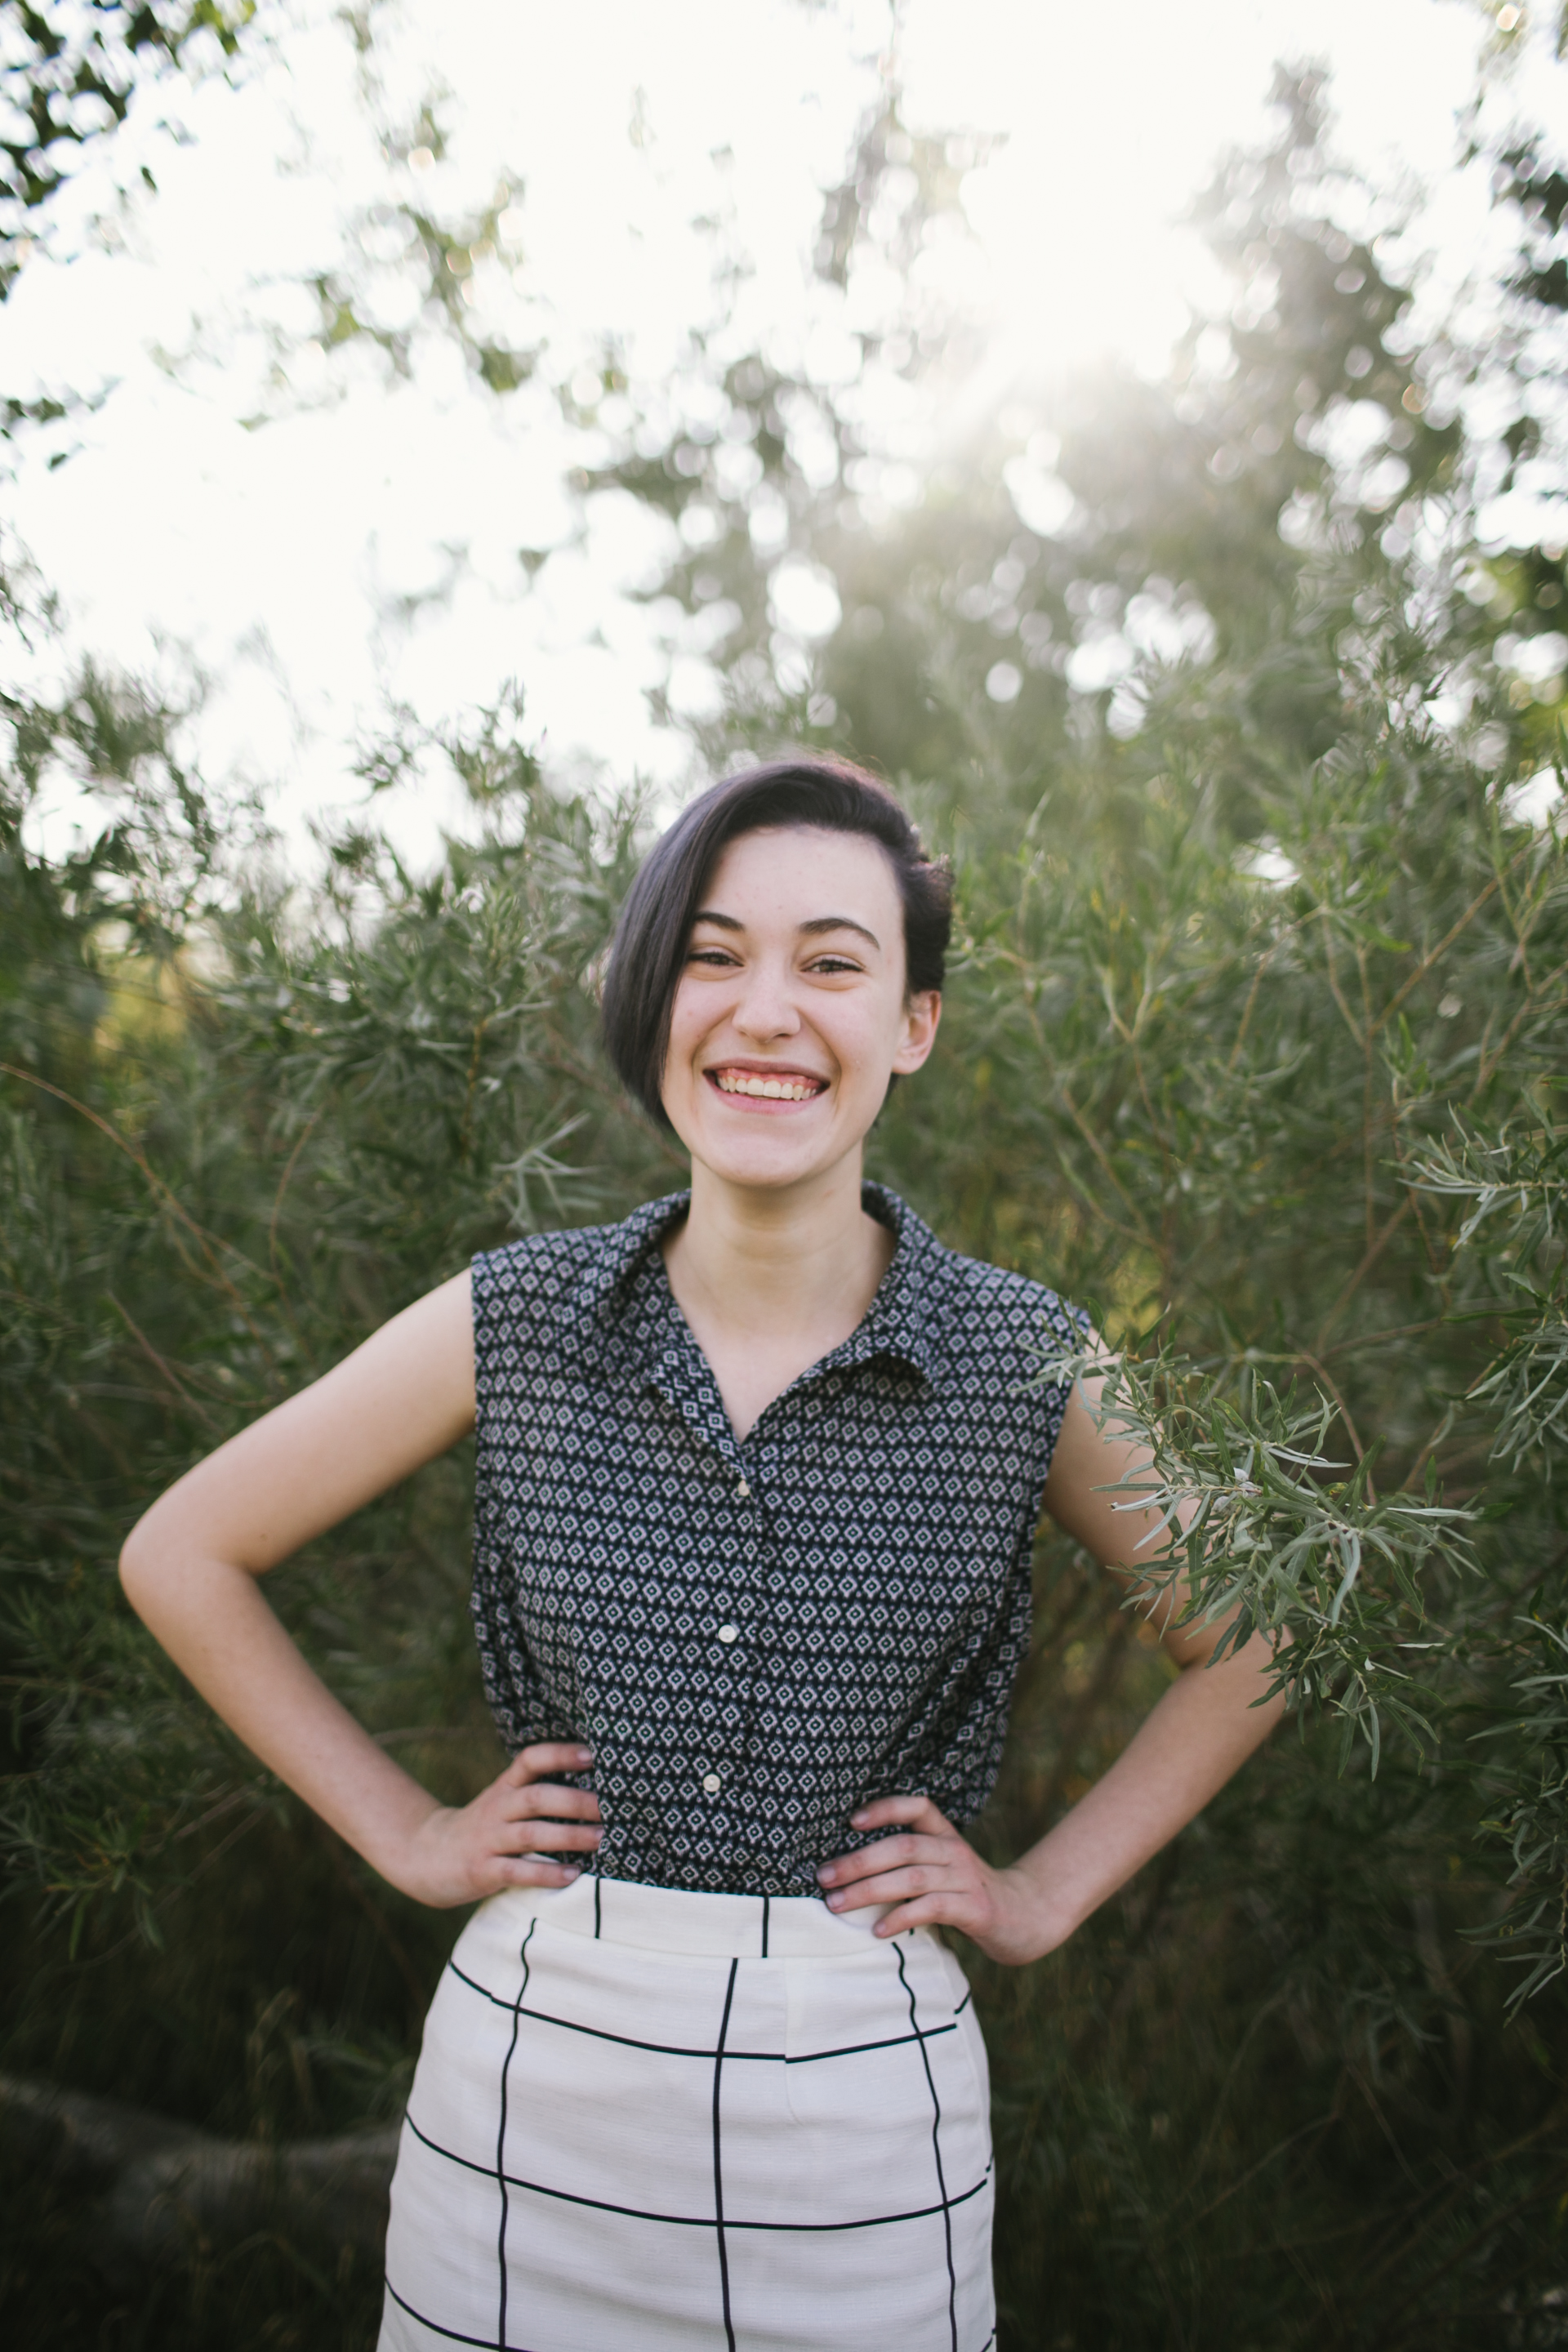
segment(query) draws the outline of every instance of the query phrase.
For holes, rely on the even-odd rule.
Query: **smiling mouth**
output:
[[[827,1081],[795,1072],[768,1075],[753,1070],[725,1066],[707,1071],[704,1075],[724,1094],[760,1099],[796,1102],[810,1100],[826,1091]]]

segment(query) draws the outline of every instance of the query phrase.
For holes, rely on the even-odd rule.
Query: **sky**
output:
[[[887,384],[856,386],[856,328],[877,323],[892,293],[868,268],[841,295],[810,269],[823,202],[892,62],[907,128],[995,140],[965,188],[971,236],[923,257],[934,297],[959,290],[986,323],[987,352],[964,396],[983,406],[1112,350],[1155,372],[1194,303],[1214,294],[1182,214],[1224,147],[1258,139],[1276,58],[1326,61],[1345,156],[1413,201],[1431,306],[1454,302],[1497,235],[1479,173],[1453,168],[1486,26],[1471,0],[1208,0],[1188,11],[1161,0],[904,0],[895,46],[885,0],[379,0],[369,60],[358,58],[330,0],[261,0],[265,41],[240,76],[165,83],[72,186],[0,317],[0,367],[7,391],[103,391],[93,415],[21,444],[0,493],[9,530],[63,602],[66,637],[41,658],[60,667],[80,655],[205,687],[190,749],[205,771],[261,787],[296,856],[309,859],[309,826],[360,797],[351,761],[393,702],[449,725],[521,681],[527,733],[560,768],[584,762],[677,791],[690,778],[688,738],[653,721],[647,689],[674,675],[677,700],[699,709],[712,681],[670,612],[637,600],[670,547],[663,527],[624,498],[574,499],[567,478],[606,446],[563,418],[559,391],[613,342],[642,402],[668,408],[698,396],[684,354],[698,326],[858,396],[910,496],[940,427]],[[512,184],[506,256],[474,278],[485,313],[541,354],[534,381],[503,400],[474,383],[447,336],[417,338],[410,379],[395,383],[365,352],[323,353],[308,281],[380,233],[365,220],[394,188],[448,218],[489,202]],[[460,814],[432,774],[384,798],[382,814],[417,858]],[[1528,56],[1491,103],[1563,116],[1568,76]],[[435,93],[447,152],[389,163],[383,144]],[[34,834],[59,842],[86,814],[62,784],[36,813]],[[396,325],[407,282],[383,269],[365,298]],[[119,197],[145,162],[158,192]]]

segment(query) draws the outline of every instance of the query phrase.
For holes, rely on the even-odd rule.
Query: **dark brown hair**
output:
[[[903,908],[907,990],[911,993],[942,989],[952,920],[952,877],[945,862],[928,857],[912,823],[889,787],[852,764],[799,754],[750,769],[710,786],[689,805],[650,851],[633,882],[615,932],[602,995],[603,1034],[611,1060],[627,1088],[661,1124],[668,1125],[660,1098],[674,996],[685,961],[692,921],[721,851],[737,837],[765,827],[813,827],[870,837],[881,845],[892,865]]]

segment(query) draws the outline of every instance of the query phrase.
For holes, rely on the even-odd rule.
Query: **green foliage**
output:
[[[205,41],[224,60],[234,57],[255,14],[254,0],[177,0],[95,1],[86,7],[51,0],[37,5],[8,0],[5,7],[5,52],[0,82],[12,128],[0,143],[0,300],[7,295],[26,257],[35,221],[88,145],[107,136],[124,121],[136,88],[149,75],[180,63]]]
[[[1428,1455],[1427,1499],[1376,1496],[1372,1453],[1363,1454],[1348,1480],[1331,1475],[1349,1466],[1321,1452],[1338,1408],[1321,1394],[1314,1408],[1294,1408],[1257,1375],[1246,1349],[1237,1380],[1183,1360],[1168,1342],[1142,1363],[1085,1350],[1042,1369],[1042,1380],[1096,1382],[1095,1422],[1109,1435],[1135,1444],[1147,1463],[1107,1490],[1121,1497],[1113,1509],[1152,1512],[1151,1564],[1132,1580],[1127,1601],[1163,1624],[1226,1624],[1214,1654],[1216,1664],[1259,1633],[1271,1643],[1277,1666],[1269,1695],[1285,1695],[1302,1718],[1316,1708],[1340,1717],[1342,1769],[1357,1729],[1365,1735],[1376,1775],[1385,1715],[1413,1737],[1431,1728],[1396,1685],[1411,1679],[1391,1653],[1403,1647],[1430,1652],[1421,1578],[1435,1550],[1465,1565],[1456,1526],[1468,1515],[1432,1502],[1436,1466]]]
[[[460,350],[470,371],[495,394],[512,392],[531,377],[539,353],[487,332],[468,308],[475,270],[493,261],[507,241],[501,219],[521,198],[521,185],[503,178],[489,203],[474,211],[446,218],[426,205],[405,200],[376,203],[356,221],[354,256],[341,267],[321,272],[310,282],[319,308],[318,341],[329,353],[352,344],[369,344],[378,351],[395,376],[410,373],[415,327],[376,323],[375,285],[412,273],[423,289],[421,323],[435,324]],[[437,157],[444,147],[438,125],[427,110],[420,116],[415,134],[384,129],[383,142],[389,158],[403,161],[418,147]]]
[[[1492,1143],[1458,1129],[1458,1142],[1443,1144],[1419,1172],[1423,1188],[1472,1203],[1454,1244],[1482,1257],[1499,1298],[1500,1318],[1509,1337],[1506,1346],[1474,1391],[1498,1415],[1497,1454],[1516,1471],[1528,1463],[1547,1481],[1568,1438],[1568,1265],[1563,1243],[1568,1198],[1568,1138],[1550,1118],[1550,1097],[1542,1087],[1540,1112],[1545,1123],[1503,1133]]]
[[[995,2075],[1004,2344],[1072,2351],[1551,2344],[1563,2282],[1568,1751],[1561,1045],[1568,1007],[1568,827],[1524,821],[1515,789],[1562,754],[1560,691],[1521,696],[1496,655],[1501,634],[1549,626],[1561,555],[1476,549],[1467,499],[1478,453],[1426,405],[1418,356],[1393,356],[1403,294],[1337,223],[1316,88],[1289,85],[1276,148],[1226,165],[1209,211],[1237,278],[1226,362],[1191,351],[1166,386],[1105,384],[977,433],[903,509],[854,490],[868,452],[826,395],[751,356],[721,362],[728,436],[755,448],[757,484],[731,496],[708,439],[642,436],[601,478],[711,529],[662,584],[693,615],[722,601],[723,719],[701,737],[714,760],[803,732],[881,762],[957,863],[963,928],[934,1060],[883,1112],[871,1162],[953,1242],[1091,1303],[1116,1356],[1104,1410],[1150,1436],[1160,1508],[1196,1514],[1183,1563],[1194,1601],[1273,1631],[1297,1723],[1064,1951],[1016,1976],[973,1962]],[[14,699],[0,806],[0,1365],[10,1939],[5,2063],[236,2132],[284,2137],[395,2112],[453,1922],[417,1912],[373,1881],[211,1722],[128,1617],[112,1569],[128,1522],[179,1471],[484,1245],[535,1225],[612,1216],[679,1179],[669,1148],[626,1108],[595,1044],[594,971],[650,814],[637,794],[563,790],[533,760],[515,691],[472,733],[433,738],[402,719],[360,761],[368,803],[308,887],[280,877],[258,814],[216,801],[179,761],[180,715],[123,683],[87,675],[56,706]],[[431,1786],[460,1795],[495,1765],[466,1624],[467,1463],[438,1463],[272,1580],[282,1613],[326,1676]],[[1172,1670],[1088,1559],[1042,1530],[1037,1629],[1001,1786],[976,1835],[998,1856],[1038,1835],[1117,1753]],[[72,2326],[164,2345],[369,2342],[375,2282],[306,2275],[287,2246],[95,2298],[76,2264]],[[402,866],[375,825],[375,791],[437,758],[468,787],[471,823],[425,874]],[[13,2200],[34,2238],[10,2273],[24,2324],[58,2309],[69,2225],[25,2181]],[[879,113],[825,232],[824,269],[847,271],[901,135]],[[774,626],[769,588],[785,548],[832,575],[843,619],[814,650]],[[89,844],[47,856],[31,829],[45,786],[66,772],[103,814]],[[1334,456],[1336,425],[1372,389],[1381,468]],[[1018,512],[1047,471],[1066,520],[1037,530]],[[761,499],[788,520],[784,543],[750,530]]]

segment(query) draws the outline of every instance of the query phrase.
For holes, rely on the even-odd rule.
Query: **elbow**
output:
[[[154,1560],[157,1547],[148,1527],[153,1513],[147,1513],[133,1526],[121,1546],[118,1564],[121,1585],[131,1605],[139,1616],[145,1616],[155,1577]]]
[[[161,1626],[172,1612],[179,1615],[192,1601],[199,1605],[204,1596],[230,1575],[259,1572],[223,1541],[222,1532],[182,1505],[172,1489],[151,1506],[125,1537],[118,1559],[120,1583],[133,1612],[162,1639]]]

